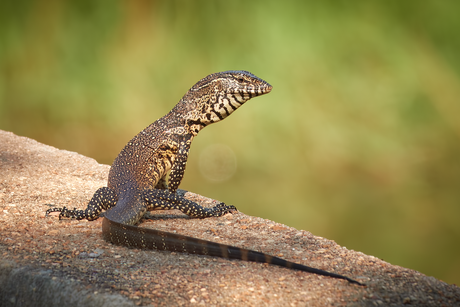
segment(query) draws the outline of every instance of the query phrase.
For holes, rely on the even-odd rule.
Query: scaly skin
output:
[[[85,210],[58,208],[47,210],[47,215],[51,212],[60,212],[59,217],[94,220],[98,218],[102,210],[106,210],[102,225],[102,230],[104,239],[115,244],[131,247],[174,251],[273,264],[280,266],[347,280],[352,283],[361,284],[347,277],[287,261],[282,259],[258,252],[189,237],[135,226],[147,210],[168,209],[177,209],[192,217],[201,218],[221,216],[237,209],[233,206],[221,203],[211,208],[205,208],[176,193],[184,174],[191,142],[201,129],[225,118],[251,98],[271,92],[272,86],[263,80],[246,71],[227,71],[209,75],[193,86],[170,112],[150,125],[134,137],[123,149],[113,163],[109,173],[108,186],[97,190]],[[166,177],[169,171],[169,180],[166,184]]]

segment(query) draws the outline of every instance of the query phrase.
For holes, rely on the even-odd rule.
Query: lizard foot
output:
[[[60,212],[59,217],[59,219],[62,219],[64,217],[69,218],[73,218],[78,220],[86,218],[86,215],[84,210],[78,210],[75,208],[72,210],[67,209],[66,207],[61,207],[63,208],[56,208],[48,209],[46,212],[45,216],[49,216],[50,213],[55,212]]]

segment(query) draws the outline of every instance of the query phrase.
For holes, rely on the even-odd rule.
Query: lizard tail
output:
[[[103,236],[105,240],[117,245],[127,246],[132,248],[165,250],[184,253],[204,255],[262,263],[266,263],[283,267],[335,278],[343,279],[354,284],[365,285],[348,277],[285,260],[274,256],[251,250],[186,236],[153,229],[150,229],[119,223],[104,217],[102,224]]]

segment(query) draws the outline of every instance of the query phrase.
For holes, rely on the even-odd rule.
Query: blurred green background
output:
[[[149,124],[169,111],[193,84],[210,73],[233,69],[247,69],[275,86],[272,93],[249,102],[228,119],[201,132],[194,142],[182,188],[233,204],[245,213],[277,221],[334,240],[339,244],[436,277],[450,283],[460,283],[460,37],[460,1],[116,1],[8,1],[0,3],[0,128],[64,149],[79,152],[109,165],[129,139]],[[210,169],[204,162],[213,157]],[[213,170],[223,176],[212,177]]]

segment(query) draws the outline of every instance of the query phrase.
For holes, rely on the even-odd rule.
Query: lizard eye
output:
[[[237,80],[242,83],[245,81],[244,78],[240,77],[238,77]]]

